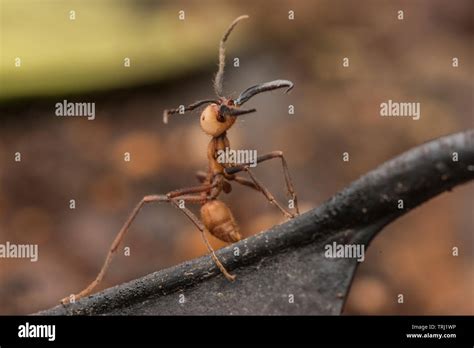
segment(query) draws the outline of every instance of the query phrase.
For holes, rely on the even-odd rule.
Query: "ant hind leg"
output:
[[[230,281],[235,280],[235,275],[230,274],[223,265],[218,258],[213,248],[207,238],[205,233],[206,229],[202,222],[197,218],[195,214],[188,209],[184,207],[180,207],[178,203],[175,199],[171,199],[171,203],[181,210],[198,229],[201,233],[202,238],[207,248],[210,253],[213,260],[216,265],[225,277]]]
[[[130,226],[142,208],[146,203],[167,201],[170,199],[165,195],[149,195],[142,198],[142,199],[135,207],[132,211],[111,245],[103,265],[100,271],[94,280],[84,289],[75,295],[71,295],[62,299],[61,303],[65,304],[76,300],[86,296],[90,295],[94,289],[98,286],[103,279],[105,274],[109,267],[113,257],[117,250],[121,242],[125,236],[128,231]]]

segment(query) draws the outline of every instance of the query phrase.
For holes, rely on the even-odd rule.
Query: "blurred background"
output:
[[[134,205],[145,195],[195,185],[194,171],[206,168],[206,148],[209,138],[199,129],[198,112],[173,117],[166,127],[161,120],[162,110],[213,96],[212,79],[217,67],[217,43],[230,22],[241,14],[250,14],[250,19],[240,23],[228,41],[225,89],[233,97],[253,84],[280,78],[294,81],[295,89],[287,95],[277,91],[256,96],[247,104],[259,111],[241,118],[228,134],[233,148],[257,149],[259,154],[274,150],[285,151],[303,210],[314,208],[363,174],[405,150],[437,137],[466,129],[473,126],[473,1],[450,1],[263,1],[120,1],[0,0],[0,242],[39,244],[39,261],[0,259],[0,314],[30,313],[57,304],[60,298],[82,289],[97,275],[111,242]],[[345,309],[344,314],[474,314],[473,187],[470,183],[438,197],[387,227],[372,243],[365,260],[358,269]],[[164,204],[147,206],[138,217],[100,288],[112,286],[207,253],[197,230],[174,208]],[[231,207],[246,237],[282,222],[279,212],[259,194],[235,185],[233,192],[224,198]],[[421,119],[379,117],[379,104],[388,100],[421,103]],[[96,102],[96,119],[55,117],[55,104],[66,99],[71,102]],[[257,167],[255,172],[280,200],[285,199],[280,165],[276,160]],[[14,162],[15,151],[22,153],[22,162]],[[343,151],[350,154],[350,162],[342,162]],[[459,257],[452,257],[452,247],[459,247]],[[349,68],[342,67],[343,57],[349,57]],[[124,162],[124,152],[131,153],[131,162]],[[76,210],[69,209],[69,200],[76,200]],[[399,293],[404,294],[404,304],[396,303]],[[452,67],[453,57],[459,58],[459,68]],[[290,103],[295,109],[295,115],[287,114]],[[397,18],[399,9],[405,12],[403,21]],[[123,247],[130,247],[130,256],[124,256]],[[294,11],[294,20],[288,20],[288,11]],[[15,67],[15,58],[21,58],[21,67]],[[234,58],[239,58],[240,67],[233,67]],[[124,67],[125,58],[130,58],[130,67]],[[215,248],[224,244],[212,239]],[[186,20],[178,19],[182,9]]]

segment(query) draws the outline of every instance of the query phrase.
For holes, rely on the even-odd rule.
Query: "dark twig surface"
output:
[[[372,238],[385,226],[400,216],[433,197],[474,178],[474,131],[470,130],[437,139],[414,148],[387,162],[362,177],[334,196],[322,205],[292,220],[222,249],[217,253],[228,269],[238,276],[236,282],[229,282],[221,274],[209,256],[201,257],[106,290],[66,306],[60,305],[38,313],[43,315],[148,314],[340,314],[357,265],[356,259],[324,258],[324,246],[332,242],[369,244]],[[398,208],[398,200],[403,200],[403,209]],[[458,161],[453,160],[453,153],[457,153]],[[289,301],[292,294],[294,302]]]

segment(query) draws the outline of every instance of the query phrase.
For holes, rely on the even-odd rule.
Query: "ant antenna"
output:
[[[220,42],[219,51],[219,66],[218,71],[215,76],[214,83],[214,89],[217,96],[222,97],[223,91],[223,82],[225,62],[225,49],[224,45],[234,28],[241,20],[249,18],[249,15],[242,15],[234,20],[229,27],[222,38]]]

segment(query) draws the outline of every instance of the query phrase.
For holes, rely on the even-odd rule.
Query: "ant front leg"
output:
[[[275,205],[286,217],[291,219],[295,216],[289,212],[279,204],[279,203],[274,197],[271,193],[262,183],[258,181],[254,174],[250,171],[249,166],[244,166],[243,170],[247,172],[258,191],[262,192],[271,204]],[[238,182],[247,186],[251,186],[247,183],[243,183],[241,179],[236,182]]]
[[[276,158],[281,158],[283,171],[287,190],[288,194],[292,200],[296,211],[296,215],[299,215],[299,210],[297,197],[292,181],[287,163],[282,151],[274,151],[267,154],[258,157],[256,162],[259,163]],[[233,174],[237,173],[241,171],[249,171],[244,168],[247,167],[248,169],[248,164],[243,164],[245,165],[240,165],[228,168],[225,170],[227,174]],[[243,185],[249,186],[247,183]]]

